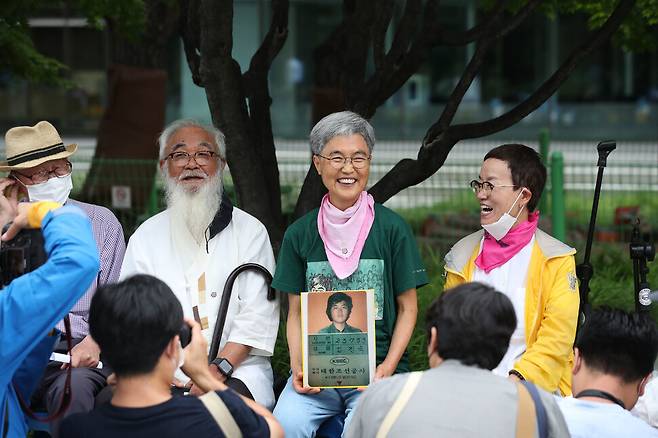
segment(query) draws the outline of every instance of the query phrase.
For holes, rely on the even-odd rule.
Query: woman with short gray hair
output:
[[[345,111],[326,116],[315,125],[310,134],[312,160],[328,192],[322,200],[319,208],[308,213],[289,227],[284,237],[272,286],[288,294],[289,304],[287,334],[292,374],[273,412],[289,437],[312,437],[326,418],[344,415],[346,428],[361,392],[354,388],[334,388],[322,390],[303,386],[301,351],[300,291],[375,290],[376,359],[377,367],[371,382],[397,373],[410,371],[406,349],[415,325],[417,312],[416,289],[426,284],[428,280],[411,230],[400,216],[376,202],[366,189],[375,139],[374,130],[368,121],[353,112]]]

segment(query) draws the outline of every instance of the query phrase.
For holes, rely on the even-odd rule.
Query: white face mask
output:
[[[67,201],[73,186],[72,181],[71,174],[63,177],[53,177],[42,183],[31,185],[25,185],[28,192],[29,199],[31,202],[44,201],[54,201],[63,204]]]
[[[485,224],[481,225],[488,233],[498,241],[505,237],[515,223],[524,207],[520,209],[516,217],[514,217],[509,214],[514,207],[523,192],[523,189],[519,194],[514,202],[508,211],[501,216],[496,222],[489,224]]]

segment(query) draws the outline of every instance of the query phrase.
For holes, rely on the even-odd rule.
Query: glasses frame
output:
[[[324,159],[329,161],[332,167],[336,169],[340,169],[347,165],[348,159],[352,167],[356,169],[365,169],[370,162],[372,155],[364,156],[359,155],[355,156],[345,157],[341,155],[336,155],[332,157],[326,157],[320,154],[314,154],[317,156]],[[353,158],[364,158],[363,165],[356,165]],[[338,158],[342,159],[342,163],[336,160]]]
[[[46,182],[51,178],[51,174],[58,178],[64,178],[71,175],[73,166],[69,160],[66,160],[66,165],[68,169],[66,173],[61,175],[57,174],[56,171],[58,169],[64,169],[59,167],[49,170],[43,170],[35,173],[31,175],[26,175],[13,169],[13,173],[22,177],[30,181],[31,185],[40,184]],[[35,177],[39,175],[40,175],[36,180]]]
[[[484,190],[485,193],[490,193],[497,187],[511,187],[513,188],[517,186],[513,185],[502,185],[504,184],[495,185],[488,181],[484,181],[480,182],[476,178],[469,183],[469,187],[472,189],[475,194],[478,194],[479,192]],[[491,188],[484,188],[488,186]]]
[[[198,166],[202,167],[206,166],[211,163],[202,164],[197,160],[197,156],[199,153],[206,154],[210,154],[210,159],[219,159],[220,157],[218,153],[214,151],[206,150],[191,153],[184,151],[175,151],[171,153],[164,157],[164,161],[170,160],[172,164],[177,167],[182,168],[188,165],[192,158]],[[175,154],[183,154],[187,155],[187,160],[183,164],[179,164],[175,163],[174,158]]]

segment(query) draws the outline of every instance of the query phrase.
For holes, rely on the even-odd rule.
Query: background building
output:
[[[540,128],[550,128],[553,139],[594,141],[603,138],[639,141],[656,141],[658,137],[658,53],[629,54],[609,42],[582,63],[554,97],[520,123],[494,136],[498,139],[535,139]],[[70,66],[68,89],[32,84],[0,72],[0,129],[48,118],[66,135],[94,136],[107,101],[106,70],[110,61],[107,32],[89,28],[85,19],[67,15],[66,10],[52,9],[51,13],[30,19],[32,35],[38,49]],[[492,51],[481,73],[469,90],[456,118],[456,122],[473,122],[496,116],[523,99],[551,74],[587,29],[585,16],[560,17],[552,20],[541,14],[535,14]],[[288,39],[270,71],[270,89],[273,100],[272,113],[275,138],[304,139],[310,127],[314,80],[313,51],[341,20],[341,2],[333,0],[291,0]],[[379,139],[419,141],[436,118],[474,49],[472,46],[435,49],[430,58],[408,82],[378,110],[373,120]],[[169,66],[168,118],[188,117],[210,121],[204,90],[193,84],[179,39],[173,39],[170,46]],[[269,25],[270,4],[263,0],[235,0],[233,55],[245,71]],[[440,19],[450,28],[465,29],[477,21],[476,1],[452,0],[441,3]]]

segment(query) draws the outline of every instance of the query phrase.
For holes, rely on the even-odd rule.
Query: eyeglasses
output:
[[[22,173],[14,171],[17,174],[29,180],[33,184],[38,184],[43,183],[47,181],[51,178],[51,175],[61,178],[65,177],[71,174],[72,170],[72,166],[71,162],[67,160],[64,164],[59,165],[49,170],[43,170],[35,173],[31,175],[26,175]]]
[[[339,169],[345,166],[349,161],[355,169],[364,169],[369,162],[371,158],[370,156],[357,155],[350,157],[344,157],[340,155],[336,155],[331,157],[326,157],[319,154],[315,155],[319,157],[328,160],[333,168]]]
[[[472,180],[469,184],[470,187],[476,194],[483,190],[487,194],[491,193],[495,187],[516,187],[513,185],[498,185],[494,186],[491,182],[487,181],[480,182],[477,180]]]
[[[189,162],[192,157],[199,166],[205,166],[209,164],[214,159],[219,156],[216,152],[204,150],[205,151],[198,151],[192,154],[184,151],[179,151],[173,152],[167,155],[163,160],[171,160],[174,166],[181,167],[186,166]]]

